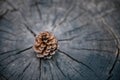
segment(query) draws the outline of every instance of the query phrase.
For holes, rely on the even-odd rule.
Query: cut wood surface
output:
[[[120,80],[120,24],[120,0],[0,0],[0,80]],[[33,49],[34,40],[36,35],[43,31],[47,31],[51,32],[55,35],[58,40],[58,45],[59,45],[58,49],[55,54],[51,59],[44,60],[36,57],[36,53]]]

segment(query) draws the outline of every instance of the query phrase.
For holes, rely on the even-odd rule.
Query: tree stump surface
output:
[[[120,24],[120,0],[0,0],[0,80],[120,80]],[[33,46],[35,37],[38,34],[44,31],[49,31],[53,33],[56,37],[58,39],[58,43],[59,47],[54,56],[50,59],[45,60],[37,58],[32,46]]]

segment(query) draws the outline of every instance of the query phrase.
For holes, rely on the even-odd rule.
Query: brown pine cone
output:
[[[46,32],[42,32],[35,38],[35,42],[33,47],[35,51],[36,53],[37,51],[37,57],[43,58],[44,57],[49,57],[54,54],[55,54],[55,50],[56,51],[58,46],[58,42],[56,38],[51,32],[45,31]]]

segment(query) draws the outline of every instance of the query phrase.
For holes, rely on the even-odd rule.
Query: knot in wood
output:
[[[35,39],[35,42],[33,47],[35,52],[37,53],[37,57],[42,58],[51,58],[52,55],[54,55],[56,50],[57,50],[58,46],[58,42],[56,38],[51,32],[46,31],[44,32],[39,33]]]

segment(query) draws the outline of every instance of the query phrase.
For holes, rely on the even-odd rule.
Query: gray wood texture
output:
[[[0,80],[120,80],[120,23],[120,0],[0,0]],[[34,41],[35,37],[38,33],[44,31],[49,31],[55,34],[59,42],[59,47],[55,55],[51,59],[47,60],[40,59],[36,58],[36,54],[32,48]]]

